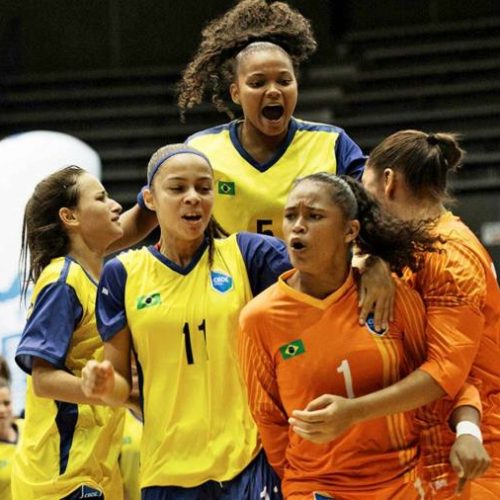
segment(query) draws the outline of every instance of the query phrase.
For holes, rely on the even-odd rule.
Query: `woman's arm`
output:
[[[129,400],[131,389],[130,348],[130,333],[128,328],[124,328],[104,343],[105,355],[105,361],[101,362],[93,360],[88,361],[82,372],[81,386],[83,392],[87,397],[96,398],[103,404],[111,406],[119,406],[124,405],[128,402],[132,404]]]
[[[32,382],[35,395],[39,397],[78,404],[103,404],[100,399],[85,394],[81,386],[80,379],[74,375],[61,369],[56,368],[45,360],[37,357],[33,357],[32,368]]]
[[[122,237],[118,240],[114,241],[107,249],[106,253],[109,254],[128,248],[142,241],[158,224],[156,213],[143,209],[137,204],[122,214],[120,218],[121,224],[124,232]]]

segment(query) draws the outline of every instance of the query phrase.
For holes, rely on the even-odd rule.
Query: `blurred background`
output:
[[[313,23],[320,49],[302,72],[298,117],[331,123],[343,127],[366,153],[386,135],[403,128],[416,128],[428,131],[457,131],[463,135],[462,145],[468,151],[465,166],[452,180],[457,203],[454,209],[484,241],[500,268],[500,3],[496,0],[289,0]],[[229,0],[2,0],[0,7],[0,139],[23,131],[42,130],[65,132],[86,142],[101,155],[103,182],[112,195],[126,207],[130,206],[144,180],[145,165],[152,151],[163,144],[184,140],[188,134],[228,120],[206,104],[188,114],[186,123],[180,123],[173,90],[181,68],[188,62],[200,40],[200,32],[205,23],[234,4]],[[10,166],[0,163],[0,172]]]

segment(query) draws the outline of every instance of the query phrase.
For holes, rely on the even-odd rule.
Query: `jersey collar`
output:
[[[242,120],[235,120],[229,123],[229,131],[231,142],[240,155],[245,160],[256,169],[261,172],[265,172],[276,163],[283,156],[294,137],[297,127],[297,122],[292,116],[286,138],[284,142],[272,157],[266,163],[259,163],[245,150],[238,137],[238,127]]]
[[[149,246],[148,248],[149,252],[159,260],[165,265],[173,271],[179,274],[183,275],[187,275],[197,264],[199,262],[208,246],[208,240],[205,238],[194,254],[192,259],[187,266],[183,267],[172,261],[162,254],[156,246]]]

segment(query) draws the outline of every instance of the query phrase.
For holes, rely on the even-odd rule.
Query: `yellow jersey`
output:
[[[140,483],[140,446],[142,435],[142,422],[129,411],[125,415],[125,424],[119,461],[125,489],[129,500],[141,500]]]
[[[123,430],[124,410],[105,407],[71,403],[37,397],[34,392],[31,377],[28,377],[24,429],[14,459],[12,479],[12,491],[14,500],[50,500],[66,496],[78,489],[84,489],[89,496],[97,492],[103,492],[107,498],[118,499],[123,498],[123,488],[119,473],[118,460]],[[78,377],[89,359],[102,360],[104,355],[102,342],[97,332],[95,316],[95,302],[97,285],[79,264],[69,257],[54,258],[43,271],[35,286],[28,312],[28,319],[16,352],[16,362],[26,373],[31,374],[33,356],[42,359],[59,369],[64,370]]]
[[[224,481],[232,479],[248,465],[261,449],[256,427],[249,410],[244,385],[239,372],[235,346],[239,311],[253,296],[275,281],[281,271],[290,268],[285,245],[280,240],[262,235],[244,233],[215,241],[213,266],[209,265],[207,242],[201,245],[188,266],[181,267],[164,256],[154,246],[129,251],[109,261],[104,267],[99,286],[97,305],[98,328],[103,339],[107,340],[127,326],[130,330],[138,371],[143,408],[144,424],[141,445],[141,488],[153,486],[195,487],[209,480]]]
[[[330,172],[338,175],[345,174],[360,180],[366,159],[361,150],[342,129],[328,124],[310,122],[292,118],[287,136],[283,145],[270,160],[262,164],[255,161],[244,149],[238,137],[238,120],[199,132],[189,137],[185,142],[202,152],[209,158],[215,173],[215,193],[214,216],[224,229],[230,233],[241,231],[248,231],[277,236],[282,238],[282,224],[284,205],[295,180],[317,172]]]
[[[17,433],[17,438],[16,442],[11,442],[0,440],[0,499],[5,500],[12,500],[11,489],[11,484],[12,464],[19,437],[22,431],[23,421],[22,419],[17,419],[14,425]]]

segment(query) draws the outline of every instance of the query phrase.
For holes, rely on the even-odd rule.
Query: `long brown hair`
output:
[[[30,282],[36,282],[43,270],[54,258],[64,256],[69,252],[69,239],[59,216],[59,210],[64,207],[73,208],[77,206],[79,199],[78,178],[87,171],[77,166],[71,165],[60,170],[50,175],[37,184],[32,195],[26,205],[24,213],[20,262],[22,282],[21,297],[25,298]]]

